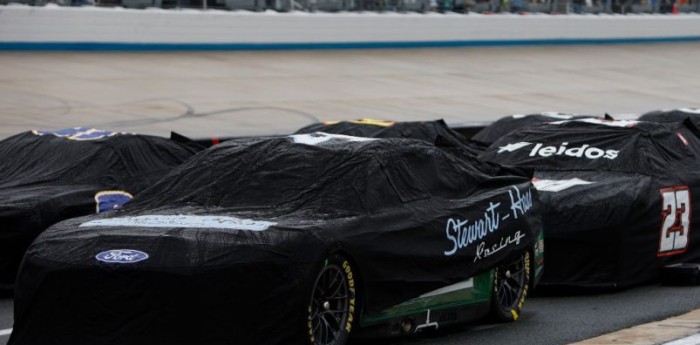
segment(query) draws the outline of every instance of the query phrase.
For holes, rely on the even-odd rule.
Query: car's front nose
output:
[[[283,246],[270,243],[263,238],[244,233],[197,229],[171,228],[154,229],[148,228],[81,229],[77,223],[69,221],[58,225],[36,241],[28,250],[18,277],[15,307],[15,325],[10,344],[228,344],[232,342],[239,344],[299,343],[303,335],[308,290],[304,276],[313,264],[296,261],[293,252]]]

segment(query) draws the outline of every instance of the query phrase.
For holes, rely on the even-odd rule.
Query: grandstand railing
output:
[[[481,13],[487,14],[504,13],[526,14],[531,13],[560,14],[628,14],[657,13],[666,14],[700,12],[700,0],[0,0],[0,4],[19,3],[40,6],[50,3],[66,6],[87,6],[141,8],[190,9],[211,9],[261,11],[271,10],[280,12],[299,11],[316,12],[314,11],[333,12],[351,11],[356,12],[368,11],[375,12],[428,12]]]

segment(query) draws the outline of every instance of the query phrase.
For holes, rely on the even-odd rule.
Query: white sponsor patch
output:
[[[613,160],[617,158],[619,151],[617,150],[605,150],[585,144],[578,146],[569,147],[569,142],[564,142],[557,146],[544,146],[545,144],[541,143],[537,143],[531,151],[529,155],[530,157],[534,157],[538,156],[542,157],[559,156],[564,156],[589,159],[593,160],[603,158]]]
[[[664,343],[663,345],[696,345],[700,344],[700,334],[695,334],[686,337],[669,342]]]
[[[71,128],[54,131],[48,131],[32,130],[33,134],[40,136],[49,135],[66,138],[72,140],[81,141],[96,140],[101,139],[119,134],[119,133],[103,130],[91,128],[81,127],[74,127],[76,128]]]
[[[531,145],[531,143],[527,142],[521,142],[517,143],[509,144],[508,145],[500,147],[497,153],[508,152],[512,152],[519,149],[529,145]]]
[[[695,114],[700,114],[700,108],[679,108],[678,110],[686,113]]]
[[[374,138],[367,138],[336,134],[330,134],[322,132],[315,132],[317,133],[305,134],[300,134],[288,136],[297,144],[316,145],[336,139],[349,142],[362,142],[378,140]]]
[[[558,125],[570,122],[582,122],[612,127],[633,127],[637,125],[640,121],[632,120],[609,120],[597,118],[588,118],[584,119],[578,119],[566,121],[549,122],[553,125]]]
[[[81,224],[80,227],[142,227],[165,228],[206,228],[227,229],[257,231],[264,231],[278,223],[273,222],[261,221],[224,216],[204,216],[182,215],[147,215],[132,217],[110,218],[95,220]]]
[[[535,115],[539,115],[549,117],[555,119],[565,120],[574,118],[573,117],[573,115],[569,115],[556,112],[544,112],[537,114],[533,114]],[[515,114],[511,117],[515,119],[520,119],[525,118],[532,115],[520,114]]]
[[[593,182],[582,180],[578,178],[572,178],[574,179],[562,180],[534,179],[532,181],[533,184],[538,191],[557,192],[579,185],[586,185],[596,183]]]

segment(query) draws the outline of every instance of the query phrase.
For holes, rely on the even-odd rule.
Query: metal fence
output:
[[[150,7],[170,9],[182,9],[186,8],[259,11],[272,10],[282,12],[296,11],[323,12],[358,11],[391,12],[424,12],[433,11],[437,12],[476,13],[535,13],[558,14],[594,14],[617,13],[621,14],[636,13],[686,13],[693,12],[700,13],[700,0],[0,0],[0,3],[14,2],[40,6],[50,2],[64,6],[88,6],[138,8],[146,8]]]

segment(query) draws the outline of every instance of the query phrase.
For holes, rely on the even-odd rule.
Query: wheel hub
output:
[[[322,305],[324,310],[326,310],[326,311],[330,309],[330,303],[328,301],[324,301]]]

